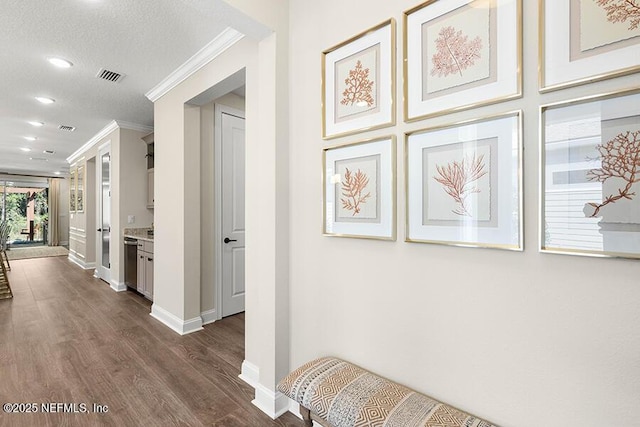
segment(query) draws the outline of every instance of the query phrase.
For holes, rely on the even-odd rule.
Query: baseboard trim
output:
[[[122,283],[119,283],[119,282],[115,280],[111,280],[110,283],[110,288],[117,292],[122,292],[127,290],[127,288],[126,284]]]
[[[259,369],[257,366],[246,360],[242,361],[241,373],[238,377],[255,389],[259,382]]]
[[[204,325],[210,324],[215,322],[217,319],[217,314],[216,309],[210,309],[212,310],[208,310],[201,313],[202,323]]]
[[[279,392],[272,391],[263,385],[258,383],[255,388],[255,399],[251,402],[263,412],[273,419],[277,418],[289,411],[289,398],[285,395]]]
[[[187,320],[182,320],[168,311],[158,306],[157,303],[153,303],[150,315],[174,331],[181,335],[184,335],[199,331],[203,329],[202,324],[202,318],[199,316],[195,318]]]
[[[89,263],[85,262],[70,252],[68,256],[69,261],[70,261],[75,264],[81,268],[85,270],[87,270],[95,268],[95,262],[91,262]]]

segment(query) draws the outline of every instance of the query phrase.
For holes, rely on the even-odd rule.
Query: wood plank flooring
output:
[[[244,354],[244,314],[233,316],[206,326],[204,331],[181,337],[148,315],[151,303],[132,292],[115,293],[103,282],[69,262],[65,256],[14,261],[9,277],[14,295],[12,300],[0,300],[0,403],[35,403],[39,413],[0,413],[0,426],[259,426],[303,426],[302,421],[288,413],[274,421],[251,404],[253,389],[238,378]],[[42,413],[42,403],[78,404],[86,404],[87,413]],[[108,413],[93,413],[93,404],[108,405]]]

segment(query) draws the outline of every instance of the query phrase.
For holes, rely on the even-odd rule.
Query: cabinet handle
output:
[[[153,258],[148,258],[147,257],[148,261],[153,261]]]

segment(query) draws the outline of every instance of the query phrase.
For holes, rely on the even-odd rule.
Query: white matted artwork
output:
[[[329,148],[325,149],[323,154],[324,220],[323,230],[325,235],[395,240],[395,137],[391,136],[383,138]]]
[[[405,48],[404,52],[405,76],[404,94],[405,104],[405,121],[411,121],[496,102],[521,96],[521,65],[522,49],[521,0],[451,0],[446,2],[430,0],[404,13]]]
[[[640,55],[640,2],[636,0],[584,0],[556,1],[540,0],[540,13],[541,17],[540,36],[541,50],[539,83],[541,92],[597,81],[639,71],[640,65],[637,59]]]
[[[395,120],[395,20],[391,19],[358,35],[351,39],[323,52],[322,57],[322,100],[323,104],[322,121],[323,138],[327,139],[367,130],[393,125]]]
[[[406,161],[407,213],[406,241],[522,250],[521,183],[522,150],[521,135],[521,112],[517,111],[485,119],[407,133],[405,143]]]
[[[640,258],[640,160],[640,92],[635,90],[541,106],[542,140],[542,194],[540,231],[541,251],[583,255]]]

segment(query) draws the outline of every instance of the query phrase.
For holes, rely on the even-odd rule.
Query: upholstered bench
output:
[[[348,362],[333,357],[325,357],[309,362],[291,373],[278,384],[278,390],[300,404],[300,412],[307,426],[313,426],[313,420],[326,427],[352,427],[359,426],[400,427],[495,427],[494,425],[393,382],[378,376]]]

